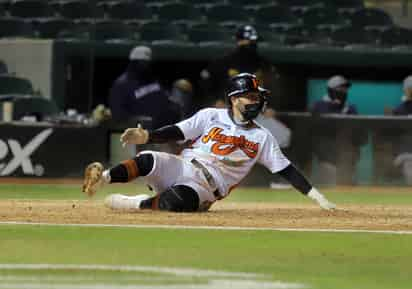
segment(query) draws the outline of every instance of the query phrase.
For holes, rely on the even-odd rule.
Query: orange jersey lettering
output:
[[[224,129],[217,127],[213,127],[208,133],[208,134],[202,137],[202,142],[206,143],[210,141],[215,141],[211,148],[212,152],[218,155],[227,155],[239,149],[243,151],[249,158],[256,158],[259,148],[259,143],[255,143],[246,139],[245,135],[237,136],[229,136],[221,133]]]

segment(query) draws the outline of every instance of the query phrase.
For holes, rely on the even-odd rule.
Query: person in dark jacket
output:
[[[399,167],[401,171],[405,181],[408,185],[412,185],[412,141],[411,130],[406,130],[399,134],[399,140],[395,145],[397,155],[394,162],[395,166]],[[393,114],[397,116],[412,116],[412,74],[404,79],[403,84],[403,88],[404,94],[402,98],[402,102],[393,110]]]
[[[152,52],[150,48],[145,46],[137,46],[130,52],[129,59],[130,61],[126,69],[115,81],[110,91],[109,104],[111,111],[114,120],[125,121],[139,117],[151,123],[151,127],[156,128],[179,121],[179,114],[177,106],[168,99],[168,92],[163,88],[154,74],[152,66]]]
[[[259,36],[255,28],[250,25],[241,25],[236,32],[236,49],[228,54],[211,62],[206,68],[202,70],[200,74],[201,80],[201,86],[203,97],[210,100],[210,103],[214,103],[220,99],[224,100],[225,96],[225,88],[230,78],[240,73],[253,73],[265,87],[274,92],[273,85],[274,79],[277,75],[276,71],[273,65],[266,61],[258,52],[258,46]]]
[[[339,126],[335,121],[329,122],[324,120],[318,124],[321,126],[316,126],[312,135],[312,146],[316,157],[318,161],[318,168],[317,173],[318,177],[317,182],[325,184],[353,184],[353,173],[360,154],[360,145],[366,141],[366,136],[363,132]],[[344,77],[340,75],[335,75],[328,80],[327,85],[327,93],[322,100],[316,101],[311,109],[311,113],[315,116],[327,114],[357,115],[358,113],[356,106],[347,102],[347,98],[351,83]]]
[[[312,109],[312,113],[322,114],[326,113],[349,114],[358,114],[357,109],[355,105],[347,103],[347,98],[348,94],[351,84],[346,78],[340,75],[335,75],[328,80],[327,85],[327,95],[324,96],[322,100],[315,102]]]

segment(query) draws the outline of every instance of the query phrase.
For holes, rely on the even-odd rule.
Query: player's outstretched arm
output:
[[[335,204],[328,201],[324,195],[320,193],[317,189],[313,187],[303,175],[291,164],[284,169],[278,172],[281,176],[290,182],[292,186],[293,186],[302,193],[306,195],[310,198],[318,203],[320,207],[326,210],[332,210],[336,208]]]
[[[165,143],[169,141],[175,141],[184,140],[184,136],[183,133],[178,126],[174,125],[165,126],[161,128],[151,131],[142,128],[140,124],[138,124],[137,128],[130,128],[126,129],[122,135],[121,134],[120,140],[123,146],[130,144],[134,144],[139,145],[149,143]]]

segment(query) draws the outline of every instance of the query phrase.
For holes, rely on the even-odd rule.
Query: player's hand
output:
[[[120,141],[121,141],[123,147],[124,147],[128,144],[134,144],[138,145],[147,143],[149,139],[149,132],[145,129],[142,128],[140,124],[139,123],[137,128],[130,128],[126,129],[120,137]]]
[[[329,210],[334,210],[336,207],[337,206],[333,203],[328,201],[323,194],[322,194],[315,188],[313,188],[309,191],[308,196],[308,197],[316,201],[322,209]]]

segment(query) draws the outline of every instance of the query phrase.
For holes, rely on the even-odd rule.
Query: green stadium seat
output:
[[[370,26],[375,26],[388,27],[393,26],[393,21],[390,15],[389,15],[384,11],[380,9],[374,8],[366,8],[357,11],[352,15],[350,20],[353,26],[361,27]]]
[[[275,23],[280,23],[295,24],[299,22],[299,18],[295,17],[289,10],[282,6],[276,5],[272,5],[268,6],[263,6],[257,9],[253,16],[254,18],[254,22],[260,25]]]
[[[202,20],[202,15],[199,9],[194,8],[193,5],[186,4],[182,3],[171,3],[166,5],[159,7],[158,12],[157,10],[158,17],[160,21],[175,22],[198,22]]]
[[[311,32],[311,31],[307,26],[298,24],[296,25],[285,26],[286,30],[285,31],[284,39],[283,40],[285,44],[292,45],[305,44],[312,43],[317,40],[312,37]],[[273,25],[271,29],[274,29]]]
[[[375,46],[379,45],[379,31],[375,30],[368,30],[361,28],[353,26],[347,26],[340,29],[338,29],[331,34],[331,39],[333,43],[338,46],[350,47],[367,46]]]
[[[268,26],[266,25],[263,26],[257,25],[255,27],[261,37],[261,41],[265,45],[293,45],[301,43],[306,43],[314,40],[308,36],[308,28],[300,24],[274,23]]]
[[[229,0],[228,3],[232,5],[241,6],[247,8],[254,8],[276,4],[277,1],[269,0],[256,0],[252,1],[248,0]]]
[[[321,1],[315,0],[311,0],[309,1],[292,1],[292,3],[286,4],[289,8],[290,10],[295,16],[300,17],[305,13],[310,10],[316,8],[323,8],[325,4]]]
[[[284,7],[290,7],[288,8],[299,7],[305,7],[309,8],[316,7],[322,7],[325,0],[277,0],[274,2]]]
[[[34,92],[33,87],[29,79],[7,74],[3,74],[1,75],[0,76],[0,95],[30,95],[34,94]]]
[[[349,0],[329,1],[325,0],[324,5],[324,7],[329,7],[334,9],[338,11],[339,12],[343,12],[347,11],[348,12],[353,12],[365,8],[363,1],[364,0]]]
[[[72,26],[67,27],[64,29],[58,32],[56,39],[60,40],[69,41],[87,41],[91,40],[93,28],[92,26],[93,24],[82,22],[78,22],[80,23],[76,23]]]
[[[136,31],[131,26],[124,23],[120,21],[107,20],[103,21],[95,22],[94,26],[94,33],[91,37],[96,41],[113,42],[119,43],[120,42],[128,42],[135,41],[138,39]]]
[[[188,40],[202,47],[207,46],[221,46],[225,45],[227,46],[231,46],[236,42],[233,38],[234,34],[218,25],[214,24],[198,24],[200,25],[195,25],[191,27],[188,31]]]
[[[142,25],[140,29],[140,40],[144,42],[155,44],[177,44],[185,42],[186,38],[185,35],[179,26],[168,23],[160,22],[153,22],[147,23]]]
[[[381,40],[381,44],[388,46],[399,48],[400,47],[409,47],[409,50],[412,46],[412,30],[400,27],[392,27],[382,32],[380,42]]]
[[[252,19],[251,15],[244,9],[242,7],[225,4],[217,5],[211,7],[207,9],[206,13],[207,19],[210,22],[228,23],[241,24],[250,23]]]
[[[88,1],[76,0],[72,1],[67,1],[59,3],[59,12],[61,16],[72,19],[85,19],[104,18],[104,11],[101,6],[97,6],[92,3]]]
[[[49,17],[54,16],[54,10],[49,6],[47,1],[39,0],[15,0],[11,5],[9,9],[11,16],[26,18],[34,18]]]
[[[284,43],[285,37],[285,33],[280,33],[274,29],[262,29],[258,27],[256,27],[257,30],[259,34],[260,39],[259,42],[259,46],[264,46],[283,45]]]
[[[120,20],[131,20],[139,22],[145,22],[153,20],[153,14],[150,8],[135,2],[109,2],[106,6],[106,12],[109,18]]]
[[[302,14],[303,24],[305,25],[314,27],[318,25],[327,24],[341,25],[348,24],[344,18],[342,18],[336,10],[327,9],[323,8],[313,8],[308,10]]]
[[[58,38],[59,33],[61,33],[64,31],[70,30],[74,28],[75,24],[72,20],[68,19],[60,18],[50,18],[38,21],[36,30],[38,31],[38,36],[41,38],[45,38],[49,39]]]
[[[19,18],[14,18],[6,17],[4,18],[0,18],[0,38],[32,38],[36,36],[32,24],[23,20]]]
[[[14,103],[13,110],[13,119],[19,120],[25,116],[33,115],[37,117],[41,120],[45,117],[54,115],[59,112],[58,108],[55,102],[51,100],[40,97],[30,96],[32,97],[25,97],[15,98],[13,102]]]
[[[180,2],[187,4],[193,5],[196,8],[200,8],[205,10],[213,6],[221,4],[224,1],[220,0],[181,0]]]

